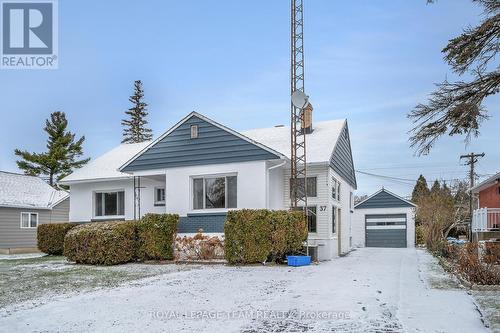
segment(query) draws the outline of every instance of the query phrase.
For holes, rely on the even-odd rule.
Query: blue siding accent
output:
[[[356,189],[357,185],[355,172],[352,154],[348,127],[346,123],[339,137],[330,161],[330,165],[334,170],[338,174],[354,188]]]
[[[279,156],[268,151],[194,115],[187,119],[178,127],[161,140],[156,143],[144,152],[122,170],[126,172],[131,171],[188,166],[253,161],[275,159],[279,159]],[[198,125],[198,138],[191,139],[191,125]]]
[[[208,213],[206,214],[189,214],[185,217],[181,217],[177,228],[178,233],[195,233],[202,229],[206,233],[224,233],[224,225],[226,217],[226,213]]]
[[[398,197],[384,190],[374,196],[363,202],[355,207],[355,209],[372,208],[386,208],[407,207],[414,207],[414,206],[405,201]]]

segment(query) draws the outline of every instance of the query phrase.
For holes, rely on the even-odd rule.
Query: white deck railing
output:
[[[500,230],[500,208],[480,208],[473,211],[472,230],[476,232],[496,230]]]

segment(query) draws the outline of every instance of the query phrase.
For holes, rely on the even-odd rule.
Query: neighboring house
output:
[[[50,186],[44,181],[37,177],[18,174],[0,171],[0,253],[6,254],[38,251],[37,246],[37,226],[46,223],[51,223],[68,222],[69,218],[69,194],[65,191],[56,190]]]
[[[492,238],[500,238],[500,172],[471,188],[472,194],[478,198],[478,208],[473,212],[472,229],[476,239],[480,240]]]
[[[355,205],[352,226],[353,247],[414,247],[415,241],[415,211],[416,205],[409,201],[383,188],[382,189]]]
[[[192,112],[154,141],[136,144],[122,144],[63,179],[62,183],[70,186],[71,194],[70,221],[79,222],[112,220],[132,220],[149,213],[176,213],[180,215],[178,233],[194,233],[201,229],[208,233],[223,233],[226,213],[232,209],[288,209],[290,205],[290,128],[283,126],[239,132],[224,126],[196,112]],[[320,261],[349,251],[351,211],[353,203],[352,192],[357,188],[346,119],[314,123],[312,133],[307,134],[308,190],[308,206],[316,215],[309,218],[309,243],[317,250]]]

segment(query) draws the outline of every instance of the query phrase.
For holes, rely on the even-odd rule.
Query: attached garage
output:
[[[385,189],[382,189],[358,204],[354,208],[354,212],[352,228],[353,244],[354,247],[379,247],[398,248],[413,247],[414,243],[415,223],[414,219],[415,209],[415,205],[409,201]]]

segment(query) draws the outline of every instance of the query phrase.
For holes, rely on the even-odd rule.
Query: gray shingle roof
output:
[[[50,209],[56,204],[67,198],[70,195],[65,191],[54,189],[44,181],[37,177],[1,171],[0,172],[0,207],[32,208],[43,209]]]

